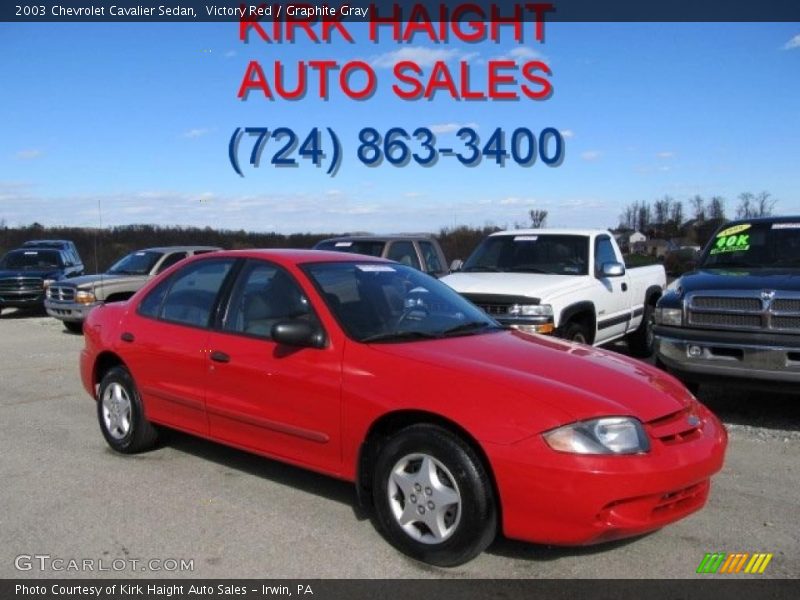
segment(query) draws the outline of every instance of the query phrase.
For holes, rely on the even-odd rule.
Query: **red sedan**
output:
[[[587,346],[507,330],[439,281],[408,267],[379,259],[314,251],[230,251],[189,259],[160,275],[127,302],[102,306],[89,315],[80,372],[87,392],[96,399],[100,428],[111,448],[127,454],[153,447],[160,427],[173,428],[356,483],[360,501],[373,507],[381,531],[396,548],[422,561],[450,567],[468,561],[487,547],[499,530],[510,538],[554,544],[586,544],[645,533],[691,514],[707,502],[710,476],[721,468],[728,436],[719,421],[671,376],[645,364]]]

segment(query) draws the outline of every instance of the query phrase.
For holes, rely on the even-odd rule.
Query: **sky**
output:
[[[725,197],[728,215],[732,217],[741,192],[771,192],[777,214],[800,214],[800,24],[791,23],[547,23],[545,43],[516,44],[508,35],[499,42],[436,44],[420,39],[401,45],[385,36],[379,44],[369,43],[363,24],[347,24],[358,42],[267,44],[253,38],[248,45],[239,41],[237,23],[1,23],[0,28],[0,113],[4,116],[0,141],[0,220],[11,226],[33,223],[90,227],[145,223],[283,232],[437,232],[441,227],[527,224],[529,209],[547,209],[549,226],[612,227],[627,204],[669,196],[685,202],[693,195]],[[438,134],[438,146],[459,146],[454,131],[465,124],[475,128],[484,141],[495,128],[559,129],[565,137],[565,158],[559,166],[498,164],[486,158],[478,167],[466,168],[449,156],[432,167],[363,166],[355,157],[360,128],[428,127]],[[404,101],[391,94],[391,65],[399,58],[415,58],[428,73],[433,60],[469,61],[474,88],[485,89],[486,60],[501,57],[544,60],[552,70],[553,95],[544,101],[457,101],[442,93],[431,100]],[[351,101],[334,86],[327,101],[310,93],[301,101],[267,100],[252,92],[245,102],[236,97],[249,60],[259,60],[267,72],[276,58],[293,70],[299,60],[367,60],[378,72],[379,89],[368,101]],[[313,127],[332,128],[343,142],[342,166],[334,177],[303,160],[298,168],[275,168],[265,159],[257,170],[246,164],[252,140],[242,141],[243,178],[235,173],[228,160],[228,142],[236,127],[292,127],[302,139]]]

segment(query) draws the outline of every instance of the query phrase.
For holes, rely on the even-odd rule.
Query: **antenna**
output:
[[[96,272],[100,273],[101,275],[100,285],[102,286],[102,273],[100,269],[98,251],[98,241],[100,234],[102,230],[102,212],[101,203],[102,199],[98,197],[98,228],[95,234],[94,247],[95,268]]]

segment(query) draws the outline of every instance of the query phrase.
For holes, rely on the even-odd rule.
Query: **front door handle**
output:
[[[628,290],[628,286],[627,283],[622,283],[621,288],[623,292],[626,292]]]
[[[210,355],[211,360],[221,363],[226,363],[230,362],[230,356],[224,352],[218,351],[212,351]]]
[[[120,339],[125,342],[131,343],[135,340],[135,336],[132,333],[128,332],[124,332],[120,335]]]

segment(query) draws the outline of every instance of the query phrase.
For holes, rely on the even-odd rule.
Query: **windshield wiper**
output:
[[[368,343],[382,341],[396,341],[420,339],[435,339],[441,336],[427,332],[417,331],[397,331],[393,332],[385,332],[368,336],[360,340],[363,343]]]
[[[523,267],[511,267],[508,271],[517,272],[539,273],[544,274],[555,274],[554,272],[534,267]]]
[[[467,272],[499,272],[504,271],[496,267],[486,266],[472,266],[467,268],[462,269],[462,271]]]
[[[745,261],[731,261],[733,262],[720,263],[709,265],[702,265],[698,268],[705,269],[716,269],[739,268],[764,268],[765,265],[747,262]]]
[[[450,328],[443,331],[440,335],[444,337],[462,334],[473,333],[489,328],[498,329],[503,329],[501,327],[489,322],[483,321],[471,321]]]

